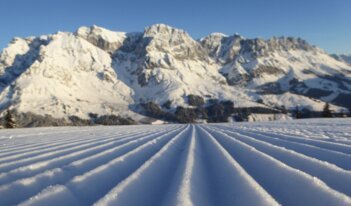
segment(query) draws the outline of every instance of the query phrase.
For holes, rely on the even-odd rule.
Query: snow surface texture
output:
[[[199,95],[208,99],[232,100],[236,107],[275,107],[293,109],[297,106],[320,112],[326,101],[332,103],[331,110],[340,111],[351,106],[347,99],[351,98],[351,66],[341,59],[334,58],[322,50],[298,38],[247,39],[239,35],[227,36],[216,32],[199,40],[195,40],[183,30],[161,24],[157,24],[146,28],[143,32],[137,33],[114,32],[97,26],[79,28],[75,33],[63,32],[38,37],[16,38],[0,53],[0,109],[16,109],[20,112],[31,112],[43,115],[47,114],[59,118],[74,115],[88,119],[88,113],[95,113],[100,115],[111,114],[141,118],[134,106],[151,100],[161,105],[169,100],[172,101],[171,110],[179,106],[188,106],[185,97],[190,94]]]
[[[81,127],[18,129],[0,131],[0,205],[129,205],[183,205],[306,205],[351,205],[351,197],[351,119],[335,119],[329,120],[314,119],[297,121],[252,123],[194,125],[175,125],[100,127]]]

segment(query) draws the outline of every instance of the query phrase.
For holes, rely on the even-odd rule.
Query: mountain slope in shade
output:
[[[212,34],[197,41],[184,31],[160,23],[146,28],[143,32],[135,33],[115,32],[96,26],[79,28],[75,33],[63,32],[46,36],[26,38],[16,38],[0,53],[0,105],[2,109],[14,108],[21,112],[33,112],[39,114],[49,114],[55,117],[66,117],[72,115],[87,118],[89,113],[106,114],[114,114],[123,116],[140,117],[136,112],[140,103],[152,101],[160,105],[171,100],[171,110],[179,106],[188,106],[186,95],[192,94],[201,96],[207,99],[232,100],[236,107],[284,107],[290,110],[298,106],[317,111],[322,110],[325,101],[333,103],[332,110],[339,111],[350,106],[348,100],[351,96],[351,66],[345,62],[331,56],[322,50],[298,38],[247,39],[239,35],[228,36],[218,33]]]

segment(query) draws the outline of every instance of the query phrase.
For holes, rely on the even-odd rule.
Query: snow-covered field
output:
[[[0,130],[0,205],[108,205],[137,206],[176,205],[305,205],[351,205],[351,119],[317,119],[279,122],[218,124],[198,125],[161,125],[139,126],[43,128],[4,130]]]

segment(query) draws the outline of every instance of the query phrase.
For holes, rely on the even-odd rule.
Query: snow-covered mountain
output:
[[[332,103],[332,109],[339,111],[351,105],[351,66],[345,61],[331,56],[319,48],[310,45],[303,40],[296,38],[247,39],[239,35],[227,36],[217,32],[197,41],[184,31],[160,23],[146,28],[143,32],[135,33],[115,32],[96,26],[79,28],[75,33],[59,32],[55,34],[28,38],[16,38],[0,53],[0,103],[1,109],[13,108],[20,112],[31,112],[42,115],[47,114],[60,118],[74,115],[87,119],[89,113],[104,114],[113,114],[140,119],[138,104],[151,101],[161,105],[170,100],[171,110],[179,106],[188,106],[186,95],[194,94],[209,99],[232,100],[236,107],[284,107],[290,109],[300,106],[312,110],[321,111],[326,101]]]
[[[209,55],[216,60],[217,63],[221,65],[219,72],[225,76],[230,85],[238,85],[250,89],[254,89],[257,94],[266,102],[271,100],[270,104],[275,104],[282,101],[283,105],[287,105],[289,101],[297,103],[306,97],[309,97],[345,106],[351,106],[349,101],[351,88],[351,66],[342,61],[339,61],[333,58],[321,49],[310,45],[305,41],[298,38],[284,37],[265,40],[261,39],[246,39],[238,35],[228,36],[216,34],[212,34],[202,39],[201,42],[208,51]]]
[[[37,38],[22,39],[18,38],[14,39],[6,49],[2,52],[0,68],[1,76],[1,106],[4,108],[9,106],[22,112],[26,112],[30,111],[39,114],[50,114],[55,117],[63,117],[74,114],[82,117],[87,116],[88,112],[102,113],[113,112],[124,113],[127,109],[129,104],[133,103],[131,96],[132,90],[122,82],[118,80],[117,75],[111,66],[112,60],[109,54],[74,34],[60,32],[53,35],[44,36]]]

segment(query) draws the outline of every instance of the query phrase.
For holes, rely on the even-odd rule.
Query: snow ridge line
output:
[[[64,148],[72,148],[72,146],[79,145],[81,145],[81,141],[82,142],[85,144],[90,142],[97,143],[95,142],[106,141],[116,139],[120,139],[126,137],[126,138],[130,138],[137,135],[141,135],[151,133],[153,133],[153,131],[149,131],[151,132],[140,132],[125,134],[118,134],[116,135],[112,134],[100,136],[97,136],[93,135],[92,137],[86,138],[82,138],[77,141],[68,139],[67,140],[67,137],[63,145],[63,142],[62,142],[58,144],[56,142],[54,146],[50,144],[49,143],[46,147],[38,148],[30,148],[28,149],[29,151],[39,149],[43,149],[38,151],[40,152],[43,151],[47,152],[52,150],[56,150]],[[36,153],[36,151],[34,151],[30,153],[25,153],[28,155],[34,153]],[[66,143],[67,141],[67,144],[64,144]],[[57,147],[55,146],[58,145]]]
[[[46,153],[52,151],[60,150],[64,148],[70,148],[75,145],[81,145],[81,143],[96,142],[96,137],[93,137],[88,139],[81,139],[78,141],[68,141],[66,140],[65,142],[55,143],[55,145],[49,144],[45,147],[33,148],[29,148],[25,150],[21,150],[18,155],[16,155],[12,154],[10,157],[6,157],[0,158],[0,166],[3,162],[8,161],[12,161],[18,159],[22,159],[23,161],[23,157],[29,157],[40,154]],[[99,137],[99,140],[106,140],[110,138],[113,139],[118,139],[122,140],[124,138],[130,138],[135,137],[139,135],[149,134],[154,132],[145,133],[147,132],[139,132],[141,133],[136,133],[131,135],[129,134],[125,134],[117,136],[109,135],[111,136],[105,136]],[[28,151],[33,151],[31,152],[26,152]],[[57,147],[55,146],[58,145]]]
[[[206,128],[208,132],[212,134],[231,155],[233,157],[235,157],[238,162],[264,189],[283,205],[347,205],[351,204],[351,198],[344,194],[332,189],[326,185],[323,181],[304,172],[293,168],[274,158],[258,150],[251,146],[232,138],[225,134]],[[280,188],[282,184],[286,187],[284,191]],[[290,191],[289,193],[284,193],[285,190]],[[251,163],[255,161],[255,165]],[[269,172],[268,170],[263,168],[269,168]]]
[[[17,161],[1,164],[0,165],[0,172],[2,172],[0,175],[0,180],[2,177],[2,173],[7,172],[13,169],[20,170],[21,166],[23,168],[30,167],[31,164],[36,164],[40,161],[41,162],[47,160],[52,160],[50,159],[55,158],[58,156],[69,155],[73,153],[80,152],[81,150],[88,149],[92,147],[98,146],[102,144],[106,144],[117,141],[114,137],[109,137],[109,138],[98,140],[93,140],[87,141],[82,144],[78,144],[70,145],[72,146],[61,150],[54,150],[51,152],[38,155],[27,158],[21,159]]]
[[[276,135],[278,134],[273,134],[265,132],[259,131],[251,131],[254,132],[256,134],[260,134],[278,138],[296,142],[308,144],[322,148],[344,153],[349,154],[351,154],[351,146],[339,143],[333,142],[328,142],[322,141],[315,139],[309,139],[295,136],[282,134]]]
[[[102,152],[107,149],[122,145],[127,141],[131,142],[131,140],[136,139],[140,140],[139,136],[134,136],[123,139],[117,139],[114,141],[101,144],[80,150],[61,156],[53,158],[55,159],[50,159],[41,161],[9,171],[9,172],[0,174],[0,183],[5,184],[18,179],[27,177],[33,175],[35,175],[41,172],[46,171],[53,168],[68,164],[72,161],[79,160],[87,156],[91,156],[99,152]],[[161,132],[151,134],[152,136],[160,134],[164,134]]]
[[[82,136],[81,133],[79,138],[77,138],[74,136],[70,137],[73,139],[71,140],[67,139],[67,137],[62,140],[58,141],[53,140],[48,143],[46,143],[43,145],[27,147],[25,147],[29,149],[20,148],[16,148],[18,149],[14,151],[22,150],[20,151],[30,151],[36,149],[43,149],[48,148],[49,150],[52,146],[52,148],[57,145],[62,146],[67,145],[65,144],[70,145],[71,143],[75,143],[91,141],[96,141],[97,136],[93,133],[90,133],[90,134]],[[119,134],[107,134],[99,135],[99,139],[105,139],[110,137],[114,137],[118,138],[119,136],[123,136],[134,135],[130,133],[128,134],[121,133]],[[46,137],[49,139],[50,139],[50,137]],[[17,138],[16,141],[18,141]],[[10,152],[5,153],[6,154]],[[13,154],[11,153],[10,153],[11,155]]]
[[[74,161],[69,164],[62,167],[63,168],[57,167],[55,168],[36,175],[35,176],[17,180],[11,183],[6,185],[0,186],[0,194],[5,194],[2,196],[0,196],[0,202],[11,205],[16,204],[25,199],[22,198],[28,198],[34,195],[50,185],[64,184],[76,175],[80,175],[107,162],[124,154],[148,141],[156,136],[160,134],[164,134],[166,132],[162,131],[160,132],[156,132],[124,143],[112,148],[96,154]],[[11,196],[11,193],[15,192],[15,191],[23,193],[22,197],[16,196]]]
[[[91,205],[110,190],[118,183],[128,177],[131,173],[137,169],[148,159],[158,151],[165,144],[175,136],[172,135],[185,129],[183,125],[181,128],[153,139],[121,156],[108,162],[81,175],[75,177],[64,185],[53,186],[59,188],[60,194],[55,190],[44,190],[36,196],[35,200],[29,198],[28,202],[37,202],[46,201],[46,197],[49,196],[52,198],[63,196],[62,197],[67,199],[67,203],[76,205],[77,201],[81,205]],[[94,188],[91,188],[90,185],[94,185]]]
[[[217,168],[211,167],[218,174],[215,175],[220,182],[214,181],[219,184],[216,188],[221,190],[219,191],[214,190],[219,197],[215,198],[215,202],[219,202],[220,205],[279,205],[279,204],[264,188],[260,186],[250,174],[246,172],[244,168],[238,163],[234,157],[230,155],[226,149],[206,130],[206,126],[198,126],[199,130],[201,133],[202,140],[204,140],[204,147],[206,147],[206,151],[211,152],[211,156],[215,156],[217,158],[212,160],[212,164],[216,164]],[[225,173],[218,173],[217,167],[219,167]],[[221,178],[226,177],[226,178],[221,180]]]
[[[191,180],[193,173],[194,164],[195,160],[195,147],[196,143],[195,132],[195,127],[196,126],[192,125],[192,128],[190,144],[188,153],[185,166],[185,170],[182,179],[179,191],[177,195],[177,199],[175,203],[175,205],[193,205],[193,203],[191,197]]]
[[[155,168],[164,166],[158,163],[162,161],[169,162],[168,159],[178,155],[174,155],[180,151],[177,149],[177,145],[184,145],[186,138],[187,138],[186,133],[190,128],[190,126],[188,126],[170,140],[156,153],[149,159],[145,162],[134,172],[121,182],[100,200],[93,205],[138,205],[142,204],[149,205],[155,205],[151,202],[158,202],[158,199],[151,198],[149,192],[146,194],[138,193],[138,200],[133,199],[134,193],[132,196],[128,196],[128,192],[130,194],[138,190],[137,188],[143,187],[143,182],[149,182],[151,177],[151,179],[158,178],[152,176],[158,176]],[[161,198],[160,196],[155,198]],[[155,194],[152,195],[155,196]]]
[[[71,133],[35,136],[35,133],[51,132],[51,128],[38,128],[31,130],[14,130],[14,136],[21,136],[21,132],[26,132],[27,137],[7,139],[0,139],[0,144],[4,143],[3,148],[14,154],[0,158],[0,162],[7,163],[29,159],[30,163],[23,165],[19,164],[9,171],[2,173],[4,184],[0,184],[0,204],[5,206],[10,205],[51,205],[56,204],[84,206],[93,204],[138,206],[143,205],[164,205],[171,206],[180,205],[198,206],[270,205],[351,205],[351,185],[350,154],[339,150],[348,148],[346,144],[332,142],[336,140],[347,140],[351,135],[351,131],[346,123],[339,124],[315,121],[310,124],[298,121],[282,122],[187,125],[172,125],[117,127],[98,127],[86,128],[79,134],[79,128],[67,128]],[[1,130],[0,136],[10,136],[7,130]],[[68,150],[71,142],[73,150]]]
[[[15,139],[17,142],[14,146],[18,148],[13,148],[11,149],[24,149],[17,146],[32,147],[34,146],[30,144],[44,145],[48,146],[47,143],[60,143],[68,141],[67,134],[70,134],[70,132],[66,132],[61,130],[54,133],[45,134],[47,133],[42,134],[42,132],[35,134],[30,135],[26,135],[25,138],[19,138],[15,135],[10,135],[6,138],[7,142],[3,141],[3,144],[12,143]],[[113,132],[107,132],[99,127],[94,127],[94,130],[90,129],[74,131],[75,135],[69,135],[72,139],[77,140],[83,140],[104,136],[111,136],[116,135],[114,136],[125,135],[131,135],[135,133],[150,132],[164,130],[168,127],[154,128],[140,128],[137,130],[123,130],[123,128],[119,129],[117,134],[111,128],[107,127],[107,131],[110,130]],[[0,157],[2,152],[6,151],[12,147],[9,145],[0,145],[5,148],[0,150]],[[40,137],[40,143],[38,143],[36,138],[32,139],[27,137],[28,136]],[[88,135],[84,136],[81,135],[88,131]],[[58,134],[59,136],[55,135],[55,139],[52,139],[53,134]],[[20,140],[20,143],[17,141]],[[132,127],[128,129],[132,129]],[[103,132],[103,134],[99,133]],[[32,129],[35,130],[35,128]],[[167,128],[170,129],[172,128]]]
[[[347,171],[340,168],[334,165],[328,163],[296,152],[283,147],[277,146],[271,144],[248,136],[237,133],[228,134],[223,131],[219,131],[223,134],[226,134],[230,137],[251,146],[264,153],[288,165],[293,168],[297,169],[309,174],[314,177],[317,177],[326,183],[330,187],[334,189],[347,195],[351,196],[351,171]]]
[[[220,129],[220,127],[213,127],[227,134],[231,134],[253,138],[277,146],[289,149],[301,154],[320,160],[322,160],[335,165],[343,169],[347,170],[351,170],[351,155],[343,153],[314,146],[307,144],[295,142],[290,141],[273,137],[257,134],[251,132],[239,131],[235,132],[231,130]]]

